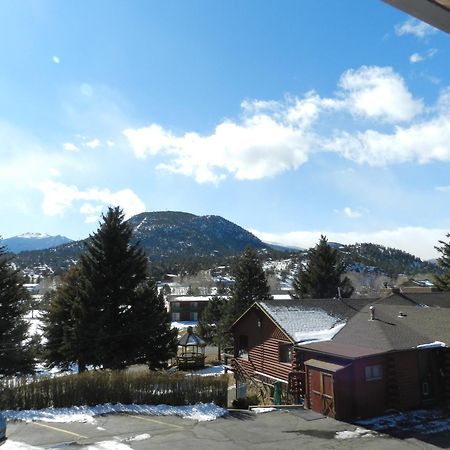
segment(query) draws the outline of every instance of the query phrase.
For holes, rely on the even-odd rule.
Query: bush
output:
[[[12,409],[16,410],[29,409],[40,409],[48,407],[92,406],[105,403],[166,404],[175,406],[193,404],[200,402],[208,403],[213,402],[220,406],[227,406],[227,395],[228,381],[226,376],[214,377],[186,377],[181,374],[169,374],[161,372],[150,372],[100,371],[56,377],[42,378],[14,378],[0,380],[0,409]]]

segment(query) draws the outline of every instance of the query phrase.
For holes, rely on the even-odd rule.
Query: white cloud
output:
[[[76,202],[83,202],[79,212],[86,216],[86,221],[89,223],[98,219],[100,211],[106,206],[119,206],[123,209],[124,213],[127,218],[145,211],[145,205],[131,189],[124,189],[116,192],[112,192],[108,189],[90,188],[84,191],[80,190],[75,186],[71,186],[52,181],[46,181],[38,184],[37,187],[44,195],[42,206],[44,214],[52,216],[61,215]]]
[[[329,141],[325,146],[331,151],[335,151],[345,158],[361,164],[368,164],[374,166],[380,166],[397,163],[403,163],[412,161],[421,164],[437,161],[446,162],[450,161],[450,113],[405,128],[396,127],[394,132],[390,134],[372,130],[351,134],[347,132],[341,132],[339,136]]]
[[[351,219],[356,219],[362,217],[362,212],[355,210],[349,207],[345,207],[341,210],[338,209],[334,210],[334,211],[339,214],[341,214]]]
[[[354,114],[393,123],[410,120],[423,110],[423,103],[419,100],[415,100],[409,91],[402,77],[389,67],[374,67],[364,66],[356,70],[349,70],[344,73],[340,80],[340,85],[345,92],[347,108]]]
[[[430,59],[437,53],[437,49],[431,48],[433,49],[429,49],[425,54],[414,53],[409,57],[409,61],[412,63],[415,63],[420,62],[426,59]]]
[[[407,34],[413,35],[419,38],[423,38],[426,36],[436,33],[436,31],[438,30],[424,22],[420,21],[416,19],[409,18],[404,22],[395,26],[395,32],[398,36],[409,35]]]
[[[416,63],[424,60],[424,57],[418,53],[414,53],[409,57],[409,61],[412,63]]]
[[[84,146],[85,146],[92,149],[98,148],[101,144],[101,141],[97,138],[95,138],[85,143]]]
[[[438,254],[434,247],[440,239],[445,241],[448,230],[434,228],[414,227],[400,227],[395,229],[372,231],[374,232],[335,232],[327,230],[315,231],[296,231],[285,233],[269,233],[256,230],[249,230],[264,242],[277,243],[281,245],[308,248],[315,246],[322,234],[327,236],[329,242],[338,242],[342,244],[367,243],[375,243],[390,247],[401,249],[419,257],[424,260],[429,259],[436,258]]]
[[[124,130],[124,134],[127,138],[137,157],[142,158],[162,152],[171,156],[171,163],[160,164],[158,168],[194,177],[198,183],[208,182],[217,183],[230,174],[241,180],[254,180],[278,174],[289,169],[294,169],[306,162],[311,140],[301,127],[287,125],[266,114],[247,117],[241,124],[225,121],[218,125],[210,136],[202,136],[194,132],[187,133],[178,138],[155,123],[145,128]]]
[[[143,158],[158,156],[163,160],[157,165],[158,169],[191,177],[199,183],[217,183],[231,176],[240,180],[255,180],[278,175],[289,170],[295,170],[307,162],[311,154],[318,152],[334,152],[345,158],[358,163],[379,166],[396,163],[415,162],[422,164],[432,161],[450,161],[450,88],[442,92],[436,106],[425,108],[422,100],[414,98],[403,78],[390,67],[364,67],[344,72],[338,83],[338,89],[334,97],[322,97],[314,91],[307,92],[303,97],[287,97],[281,101],[244,100],[241,105],[243,114],[240,120],[222,120],[211,133],[203,135],[196,132],[188,132],[178,135],[156,123],[140,128],[127,128],[123,132],[136,157]],[[348,114],[353,117],[350,123]]]
[[[434,189],[437,191],[442,192],[450,192],[450,185],[446,185],[448,186],[438,186]]]
[[[67,142],[63,144],[63,148],[68,151],[75,152],[79,150],[77,146],[75,144],[68,142]]]
[[[60,62],[60,58],[58,56],[54,56],[53,55],[52,60],[55,64],[59,64]]]
[[[108,148],[109,146],[110,148],[115,146],[115,142],[111,140],[107,140],[106,145],[107,143]]]

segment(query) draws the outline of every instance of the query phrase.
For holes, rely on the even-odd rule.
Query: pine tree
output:
[[[46,343],[44,352],[45,358],[51,366],[57,365],[66,369],[73,363],[77,364],[80,372],[84,371],[87,364],[99,365],[95,345],[97,338],[97,325],[98,311],[86,300],[85,291],[83,284],[84,280],[79,266],[73,266],[62,278],[60,286],[56,290],[48,292],[44,300],[48,305],[43,317],[43,327]]]
[[[227,298],[223,297],[218,297],[216,296],[211,299],[201,314],[197,328],[197,333],[204,339],[207,344],[213,344],[217,346],[218,350],[218,359],[221,360],[221,349],[227,344],[228,340],[226,337],[225,321],[223,319],[228,313],[227,308],[229,303]]]
[[[23,281],[18,271],[14,270],[11,265],[11,259],[6,255],[6,251],[4,247],[0,245],[0,375],[9,375],[31,373],[34,369],[34,362],[29,339],[27,334],[28,330],[28,324],[24,321],[23,317],[26,312],[27,303],[29,295],[23,285]]]
[[[86,244],[86,251],[81,255],[77,270],[68,276],[69,280],[58,289],[50,306],[47,324],[47,331],[53,343],[53,359],[56,364],[59,357],[63,364],[78,361],[81,370],[88,364],[113,369],[121,369],[131,364],[146,363],[151,368],[163,367],[176,350],[176,331],[170,329],[169,314],[165,311],[163,298],[157,295],[156,287],[148,278],[148,261],[142,249],[136,244],[131,244],[132,232],[120,208],[109,208],[97,232],[92,235]],[[58,317],[66,321],[58,323]],[[49,354],[52,348],[49,344]]]
[[[331,248],[328,244],[327,238],[322,235],[318,243],[314,248],[309,250],[306,265],[300,264],[300,269],[294,280],[293,286],[296,296],[300,298],[330,298],[338,296],[345,298],[350,297],[353,292],[353,288],[348,278],[343,276],[346,270],[346,266],[336,249]]]
[[[234,271],[235,283],[231,291],[231,295],[230,304],[232,320],[236,319],[248,308],[256,301],[268,300],[272,297],[269,294],[269,288],[264,271],[256,253],[251,247],[247,247],[242,255],[239,259]]]
[[[442,274],[435,276],[435,284],[438,289],[442,291],[450,291],[450,242],[440,241],[438,242],[443,245],[441,247],[437,246],[435,248],[441,255],[438,259],[438,264],[442,270]],[[445,236],[450,239],[450,233]]]

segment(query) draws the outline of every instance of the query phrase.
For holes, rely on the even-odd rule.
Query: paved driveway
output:
[[[273,450],[306,449],[411,449],[436,448],[434,444],[441,448],[450,448],[450,439],[446,433],[433,437],[434,441],[426,442],[413,437],[401,439],[360,430],[356,426],[311,414],[306,411],[281,411],[256,415],[249,412],[232,412],[228,417],[209,422],[200,422],[174,417],[153,417],[123,414],[97,417],[94,423],[55,423],[39,422],[29,423],[17,422],[8,424],[8,436],[9,440],[1,450],[18,448],[17,442],[40,448],[57,448],[74,449],[86,448],[123,450],[127,449],[172,449],[176,450],[267,449]]]

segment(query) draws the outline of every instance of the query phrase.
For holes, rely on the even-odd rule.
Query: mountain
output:
[[[21,235],[8,238],[2,240],[1,244],[7,247],[7,250],[12,253],[19,253],[23,251],[27,251],[47,249],[71,242],[71,239],[60,235],[55,236],[51,236],[47,234],[39,233],[26,233]]]
[[[381,272],[392,277],[401,274],[434,273],[438,273],[440,270],[439,266],[429,261],[423,261],[419,258],[411,254],[401,250],[371,243],[364,243],[360,244],[345,245],[339,244],[338,250],[342,253],[348,265],[349,270],[358,272],[363,271]]]
[[[200,259],[206,260],[224,258],[238,255],[249,245],[257,249],[269,251],[269,247],[255,236],[239,226],[219,216],[210,215],[202,216],[181,212],[165,211],[140,213],[127,221],[133,230],[134,242],[139,242],[152,262],[163,263],[183,262],[183,266],[196,267],[191,264]],[[49,268],[56,273],[67,268],[75,262],[84,247],[84,241],[74,241],[55,248],[44,250],[23,252],[14,259],[16,263],[20,268],[43,267]]]
[[[227,256],[241,253],[248,244],[258,249],[266,248],[265,244],[254,235],[235,224],[219,216],[212,215],[200,216],[182,212],[165,211],[159,212],[142,213],[132,217],[128,222],[132,228],[135,239],[141,244],[146,251],[150,259],[162,259],[175,256],[185,257],[208,256]]]

